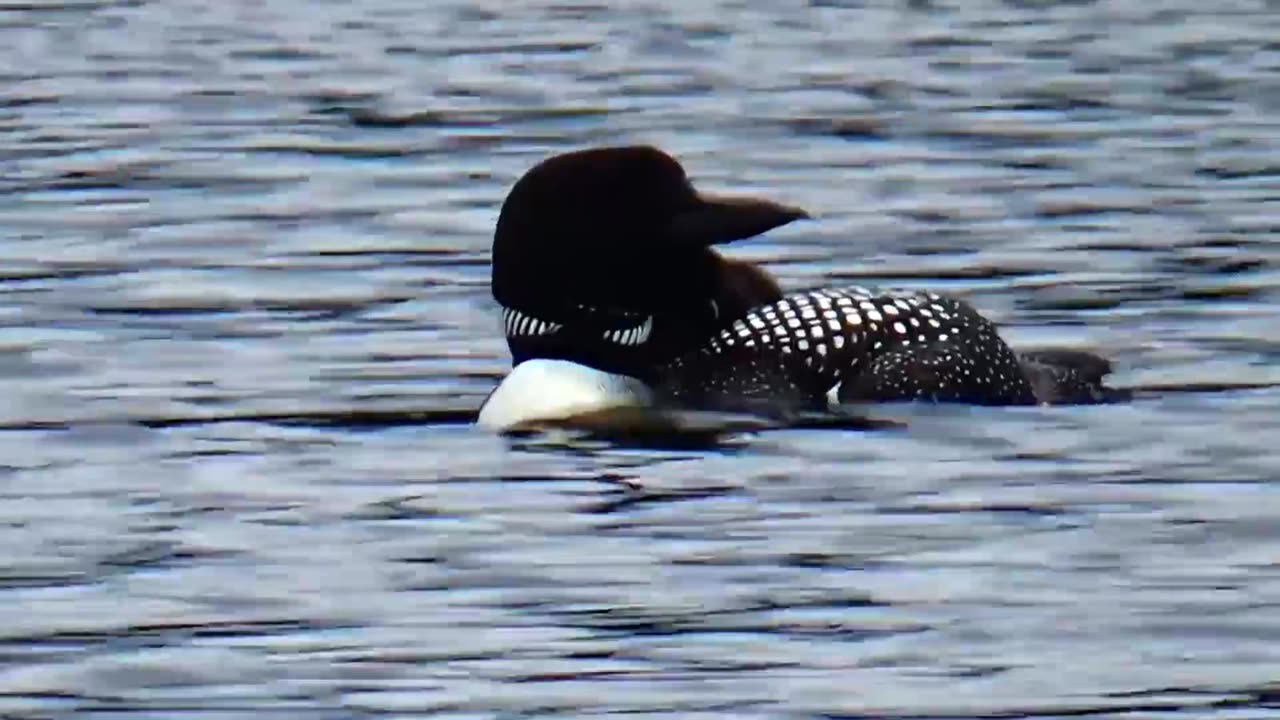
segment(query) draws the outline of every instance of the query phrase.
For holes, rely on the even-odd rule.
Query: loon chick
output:
[[[784,294],[765,270],[723,257],[711,246],[748,238],[808,216],[803,210],[762,199],[717,197],[695,192],[678,161],[650,146],[594,148],[552,156],[532,168],[513,186],[500,211],[493,247],[492,291],[500,306],[514,368],[480,409],[479,424],[498,429],[592,413],[614,407],[653,404],[716,409],[821,409],[833,395],[841,402],[921,399],[995,405],[1098,401],[1104,398],[1101,377],[1111,369],[1105,360],[1089,354],[1063,351],[1017,355],[999,338],[994,325],[962,301],[926,292],[887,292],[855,287]]]

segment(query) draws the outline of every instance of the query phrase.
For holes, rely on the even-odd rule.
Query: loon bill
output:
[[[497,431],[567,419],[610,408],[651,405],[693,409],[822,409],[832,396],[839,402],[920,400],[988,405],[1017,405],[1104,402],[1114,392],[1101,384],[1111,365],[1099,356],[1077,351],[1013,352],[1000,337],[995,326],[964,301],[927,292],[874,290],[857,286],[784,294],[770,274],[757,266],[723,257],[713,246],[753,237],[808,216],[802,209],[764,199],[716,196],[696,191],[677,160],[650,146],[592,148],[556,155],[537,164],[516,182],[500,210],[493,246],[492,284],[515,367],[483,405],[477,423]]]

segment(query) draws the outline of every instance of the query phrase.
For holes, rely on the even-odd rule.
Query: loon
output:
[[[803,209],[761,198],[710,195],[695,190],[678,160],[651,145],[591,148],[554,155],[535,165],[515,183],[499,211],[492,251],[492,295],[499,305],[514,368],[485,401],[476,420],[480,426],[501,431],[592,416],[618,408],[663,407],[741,411],[821,410],[838,403],[916,400],[984,405],[1078,404],[1104,402],[1110,396],[1101,379],[1112,370],[1107,360],[1083,351],[1014,352],[1000,337],[995,326],[964,301],[926,291],[880,290],[854,286],[784,294],[776,280],[761,267],[722,256],[714,246],[751,238],[809,216]]]

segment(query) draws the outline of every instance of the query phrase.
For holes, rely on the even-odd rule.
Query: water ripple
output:
[[[392,717],[607,716],[902,718],[1264,718],[1278,712],[1276,533],[1280,324],[1277,17],[1256,3],[913,2],[584,2],[149,3],[127,0],[0,3],[0,376],[9,381],[0,408],[0,716]],[[802,418],[785,426],[753,419],[681,415],[640,434],[492,437],[470,427],[474,411],[510,364],[487,282],[492,225],[506,188],[537,159],[574,147],[619,142],[654,142],[680,156],[701,188],[764,194],[807,207],[817,219],[730,248],[731,255],[765,264],[791,290],[845,282],[912,286],[962,295],[998,321],[1017,346],[1097,349],[1112,358],[1133,402],[1086,408],[871,408],[864,417]]]

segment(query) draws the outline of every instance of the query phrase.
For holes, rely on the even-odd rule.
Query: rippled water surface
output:
[[[560,2],[0,0],[0,528],[0,717],[296,718],[468,717],[1027,718],[1273,718],[1280,714],[1280,98],[1280,8],[1273,2],[726,1]],[[963,295],[1000,322],[1015,345],[1096,349],[1116,360],[1115,383],[1138,391],[1129,405],[1052,409],[883,408],[896,429],[809,428],[737,433],[699,448],[657,449],[545,437],[502,439],[472,429],[467,419],[510,364],[488,288],[488,249],[499,202],[518,174],[551,152],[621,141],[655,143],[681,157],[700,188],[758,193],[806,206],[816,218],[733,247],[730,254],[764,263],[792,290],[848,281],[928,288]]]

